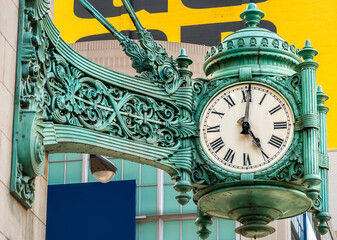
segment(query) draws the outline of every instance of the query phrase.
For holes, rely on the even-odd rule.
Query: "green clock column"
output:
[[[189,196],[187,192],[191,191],[192,187],[191,176],[192,162],[191,155],[191,151],[187,151],[185,154],[183,153],[176,157],[181,161],[176,162],[177,166],[181,169],[181,175],[178,179],[174,185],[174,189],[180,193],[176,197],[177,202],[182,205],[186,205],[190,201],[191,197]],[[180,75],[181,73],[183,85],[188,92],[187,86],[190,90],[191,78],[193,74],[189,69],[188,71],[188,66],[194,62],[186,55],[186,50],[181,48],[181,52],[176,60],[178,64],[179,70]],[[187,139],[182,139],[182,149],[191,149],[190,141]],[[190,113],[186,109],[182,109],[182,113],[184,117],[190,117]]]
[[[319,160],[320,175],[322,179],[320,197],[321,195],[320,203],[321,211],[316,213],[315,212],[315,217],[319,222],[317,227],[317,231],[321,234],[325,234],[329,231],[329,227],[326,222],[331,219],[329,212],[328,189],[328,176],[329,162],[327,142],[327,115],[329,108],[324,105],[325,101],[329,98],[322,90],[322,86],[318,86],[317,93],[317,97],[319,116],[320,129],[319,136]]]
[[[303,151],[304,171],[303,184],[308,187],[307,195],[310,199],[314,200],[318,199],[319,191],[316,186],[321,183],[321,179],[319,175],[318,144],[318,139],[319,135],[318,128],[319,127],[318,120],[316,92],[316,71],[318,64],[312,60],[318,54],[317,50],[312,48],[310,40],[306,40],[305,46],[298,54],[302,57],[304,61],[298,65],[302,86],[302,114],[301,119],[303,126],[302,132],[303,140]]]

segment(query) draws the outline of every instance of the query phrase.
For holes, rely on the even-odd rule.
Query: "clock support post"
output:
[[[328,199],[329,201],[328,190],[328,176],[329,162],[327,142],[327,115],[329,108],[323,105],[327,99],[328,101],[328,96],[322,91],[322,87],[318,85],[317,94],[317,98],[319,117],[319,122],[320,126],[319,131],[319,165],[320,175],[322,182],[320,188],[320,198],[318,202],[319,209],[315,212],[315,216],[319,223],[317,229],[320,234],[325,234],[329,231],[329,227],[327,223],[331,218],[329,211],[329,204]]]
[[[307,40],[303,49],[298,54],[303,57],[304,61],[298,65],[302,86],[302,115],[300,116],[303,124],[302,135],[303,133],[303,153],[304,169],[303,184],[307,186],[308,190],[307,194],[313,201],[317,200],[320,191],[315,187],[321,183],[321,179],[319,175],[319,153],[318,149],[319,129],[318,115],[316,95],[316,71],[318,64],[311,60],[319,53],[314,49],[313,49],[309,40]]]

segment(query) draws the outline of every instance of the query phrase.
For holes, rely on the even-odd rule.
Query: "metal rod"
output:
[[[105,19],[103,15],[96,10],[87,0],[78,0],[79,3],[94,17],[111,33],[117,38],[120,42],[125,41],[126,37],[117,30],[110,22]]]
[[[129,1],[130,0],[122,0],[122,2],[126,9],[131,19],[137,30],[137,31],[141,31],[145,29],[140,22],[134,11],[134,10],[131,5]]]

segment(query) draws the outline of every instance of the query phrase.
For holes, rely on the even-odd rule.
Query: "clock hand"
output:
[[[254,139],[252,141],[254,145],[258,147],[260,150],[265,161],[266,160],[269,158],[263,150],[263,148],[262,148],[260,139],[256,137],[253,133],[249,127],[248,131],[249,135]]]
[[[241,134],[249,134],[249,132],[250,126],[248,121],[249,117],[249,110],[251,98],[251,83],[249,83],[247,93],[246,100],[246,104],[245,113],[244,117],[239,119],[238,122],[238,123],[242,124],[242,130]]]

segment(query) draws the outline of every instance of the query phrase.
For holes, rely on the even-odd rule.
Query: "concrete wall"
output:
[[[32,209],[26,210],[10,193],[11,156],[12,152],[12,135],[13,123],[14,95],[16,75],[16,60],[17,44],[18,18],[19,0],[0,0],[0,93],[1,104],[0,111],[0,240],[6,239],[15,240],[41,240],[45,239],[46,212],[47,194],[47,168],[42,176],[38,177],[35,184],[36,189],[35,194],[35,201]]]
[[[104,41],[83,42],[71,44],[72,48],[85,57],[103,66],[111,69],[115,71],[133,76],[136,75],[136,71],[131,67],[131,61],[129,57],[128,58],[117,40],[108,40]],[[175,58],[179,56],[181,48],[185,48],[188,56],[193,60],[193,64],[189,68],[193,73],[193,78],[200,77],[205,77],[203,70],[203,65],[205,61],[204,56],[206,52],[211,47],[202,46],[194,44],[159,41],[155,41],[161,44],[167,50],[168,56],[172,56]]]

